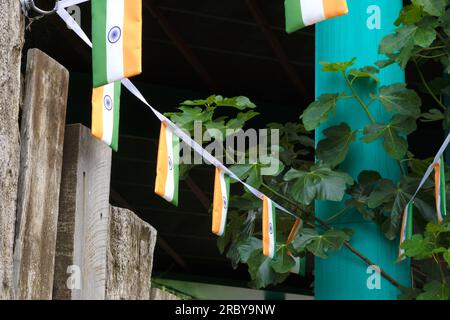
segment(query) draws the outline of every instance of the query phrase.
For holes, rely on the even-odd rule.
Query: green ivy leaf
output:
[[[356,57],[355,56],[352,60],[344,62],[336,62],[332,63],[328,62],[320,62],[320,63],[323,67],[322,71],[327,72],[345,72],[349,67],[353,66],[356,61]]]
[[[289,275],[289,273],[282,274],[275,272],[271,265],[271,258],[266,257],[262,254],[262,250],[257,250],[252,253],[248,261],[249,273],[252,280],[249,285],[258,289],[263,288],[271,284],[277,284],[283,282]]]
[[[408,146],[407,140],[399,134],[408,134],[412,132],[416,129],[416,122],[414,118],[401,115],[395,115],[388,124],[385,125],[376,123],[369,125],[364,128],[362,140],[365,142],[372,142],[383,137],[383,145],[387,153],[395,159],[400,160],[405,156]]]
[[[299,236],[293,240],[292,245],[294,249],[297,253],[300,253],[306,250],[307,245],[311,243],[313,240],[319,236],[316,230],[314,229],[308,228],[304,228],[301,232]]]
[[[276,252],[276,254],[275,259],[271,261],[271,266],[274,270],[275,272],[280,273],[286,273],[290,271],[295,265],[295,260],[288,254],[288,250],[286,245],[281,245]]]
[[[366,220],[373,220],[375,212],[367,207],[370,194],[371,194],[381,177],[379,173],[375,171],[362,171],[358,176],[357,180],[358,182],[348,189],[347,193],[351,195],[352,198],[347,201],[346,204],[348,207],[355,208],[359,211]]]
[[[414,35],[418,28],[414,25],[407,25],[407,26],[397,29],[395,33],[387,36],[383,38],[380,44],[379,49],[379,53],[384,54],[388,54],[395,53],[399,51],[408,46],[414,42]]]
[[[333,167],[343,162],[348,152],[350,144],[356,140],[356,131],[352,132],[349,126],[345,123],[341,123],[340,125],[327,128],[323,132],[327,138],[320,141],[318,144],[316,152],[317,152],[318,159],[329,165]]]
[[[252,109],[256,108],[256,104],[252,103],[250,99],[244,96],[237,96],[239,97],[228,98],[224,98],[224,99],[220,101],[216,101],[217,106],[221,107],[222,106],[229,107],[233,107],[242,110],[249,108]]]
[[[314,254],[314,255],[324,259],[328,258],[328,253],[339,250],[342,246],[344,242],[350,240],[351,236],[349,233],[343,230],[336,229],[332,229],[325,232],[324,234],[314,237],[310,243],[306,245],[307,250]]]
[[[423,14],[423,10],[422,7],[413,5],[408,5],[403,8],[399,17],[396,21],[394,25],[399,26],[402,24],[406,25],[410,24],[414,24],[418,22],[422,19]]]
[[[422,7],[424,11],[430,15],[435,16],[440,16],[444,14],[447,4],[448,6],[448,1],[446,0],[412,0],[412,2],[415,6]]]
[[[429,239],[425,238],[420,234],[415,234],[410,240],[406,240],[403,242],[401,247],[405,250],[405,255],[413,258],[419,260],[426,259],[431,257],[434,246],[433,244]]]
[[[424,122],[430,122],[444,120],[445,118],[445,116],[440,110],[436,109],[431,109],[427,112],[429,113],[424,113],[421,115],[423,119],[421,120]]]
[[[347,185],[353,185],[353,179],[348,174],[341,172],[331,170],[328,166],[318,165],[320,166],[312,166],[309,171],[302,171],[291,168],[285,175],[283,180],[287,181],[294,181],[290,191],[291,196],[297,201],[303,204],[309,205],[315,199],[320,200],[341,201],[344,195]]]
[[[384,105],[389,112],[395,112],[399,114],[413,117],[417,118],[420,114],[421,99],[414,90],[407,89],[405,84],[398,83],[388,86],[384,86],[380,88],[380,92],[377,96],[372,94],[372,98],[377,99]]]
[[[427,27],[421,28],[417,29],[417,30],[414,36],[414,44],[423,48],[429,47],[435,40],[437,36],[437,34],[436,30],[432,27]]]
[[[250,237],[241,242],[237,249],[239,253],[241,263],[247,263],[251,255],[254,251],[262,249],[262,241],[259,239],[254,237]]]
[[[448,247],[447,252],[446,251],[443,255],[444,259],[450,268],[450,247],[449,249]]]
[[[352,80],[360,78],[369,78],[373,80],[378,83],[379,81],[378,76],[374,75],[380,71],[376,68],[372,66],[367,66],[359,69],[353,69],[348,72],[348,75]]]
[[[325,122],[328,118],[329,113],[334,111],[337,104],[338,94],[324,94],[318,98],[318,100],[309,105],[301,117],[306,130],[310,131],[315,129],[320,126],[321,123]]]
[[[424,292],[417,296],[417,300],[448,300],[450,297],[450,288],[449,284],[439,282],[434,280],[433,282],[427,283],[424,287]]]

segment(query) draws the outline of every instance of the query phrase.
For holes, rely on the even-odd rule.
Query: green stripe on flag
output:
[[[276,208],[273,201],[271,200],[270,199],[270,203],[272,207],[272,218],[273,238],[274,254],[273,259],[275,259],[277,255],[276,245],[276,241],[277,237],[276,236],[276,232],[277,228],[276,227]]]
[[[441,201],[440,206],[442,217],[443,219],[446,215],[446,190],[445,171],[445,166],[444,157],[442,156],[440,160],[441,163],[440,168],[440,197]]]
[[[173,158],[174,184],[174,191],[172,203],[173,205],[178,206],[178,202],[179,180],[179,162],[180,142],[178,136],[177,137],[173,131],[172,137],[173,151]]]
[[[285,0],[285,5],[286,27],[286,32],[288,33],[292,33],[300,29],[305,27],[305,25],[303,21],[302,11],[301,9],[300,0]]]
[[[106,34],[107,4],[107,0],[91,0],[92,18],[92,47],[93,81],[93,87],[98,87],[106,83],[107,83],[107,68],[106,45]]]
[[[409,203],[407,206],[407,220],[405,240],[409,240],[412,239],[413,231],[413,203]]]
[[[120,108],[121,86],[121,81],[116,81],[114,84],[114,106],[113,113],[114,111],[113,120],[113,133],[111,143],[111,148],[116,152],[118,151],[119,133],[120,112]]]

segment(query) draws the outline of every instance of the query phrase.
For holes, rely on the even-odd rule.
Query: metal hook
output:
[[[58,10],[58,2],[59,1],[55,0],[55,5],[53,9],[48,11],[40,9],[35,5],[34,0],[20,0],[20,1],[24,15],[28,17],[28,11],[33,10],[41,16],[39,17],[41,17],[53,14]]]

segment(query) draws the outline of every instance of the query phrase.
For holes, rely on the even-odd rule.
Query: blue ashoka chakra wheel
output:
[[[168,159],[168,167],[170,171],[173,169],[173,164],[172,159],[170,156]]]
[[[115,26],[111,28],[108,33],[108,41],[113,44],[119,41],[121,37],[121,28],[117,26]]]
[[[273,234],[273,227],[272,223],[269,223],[269,234]]]
[[[227,209],[227,199],[224,195],[223,197],[223,205],[224,209]]]
[[[103,103],[104,101],[104,106],[106,110],[111,111],[113,107],[113,103],[112,99],[109,95],[105,95],[104,99]]]

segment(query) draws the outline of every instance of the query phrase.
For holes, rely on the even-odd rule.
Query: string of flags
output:
[[[142,25],[141,0],[100,0],[92,1],[93,43],[65,9],[70,6],[90,1],[91,0],[59,0],[57,13],[66,24],[88,45],[93,48],[93,61],[92,130],[93,135],[117,151],[118,147],[119,116],[120,112],[120,93],[122,85],[150,109],[161,122],[161,128],[158,150],[157,173],[155,184],[155,193],[173,204],[178,205],[179,163],[179,144],[182,140],[209,163],[216,167],[212,224],[212,232],[220,236],[224,233],[226,223],[230,189],[230,178],[240,183],[254,195],[262,200],[263,214],[263,252],[266,257],[275,258],[276,248],[276,213],[277,209],[297,219],[288,238],[287,244],[291,243],[302,227],[302,222],[297,216],[269,198],[261,192],[243,181],[189,136],[166,117],[151,106],[140,92],[128,78],[141,73]],[[286,29],[288,33],[321,21],[349,13],[346,0],[285,0],[286,16]],[[446,215],[445,192],[445,176],[442,155],[450,140],[450,133],[432,163],[428,168],[416,191],[403,212],[400,243],[412,237],[414,199],[434,169],[435,172],[436,190],[436,207],[440,224]],[[304,274],[305,265],[303,260],[289,253],[297,263],[290,272]],[[403,251],[400,247],[398,255],[403,256]]]
[[[96,68],[93,74],[100,69],[103,75],[96,75],[98,82],[93,84],[100,86],[93,89],[93,120],[95,136],[116,150],[118,146],[114,132],[118,132],[119,118],[109,114],[113,110],[119,111],[120,90],[116,90],[119,82],[151,110],[161,122],[160,140],[158,148],[157,175],[155,183],[155,193],[175,205],[178,205],[179,161],[179,140],[183,141],[209,163],[215,166],[218,172],[213,205],[213,232],[218,235],[223,235],[225,229],[229,197],[229,182],[230,178],[240,183],[254,195],[262,200],[264,208],[264,201],[270,202],[270,219],[266,225],[266,232],[264,238],[271,239],[267,255],[274,259],[276,239],[275,235],[276,229],[276,208],[295,218],[299,217],[267,197],[263,193],[244,182],[230,170],[166,117],[151,106],[141,93],[127,77],[117,78],[115,71],[104,73],[106,68],[110,68],[110,63],[106,62],[105,66]],[[93,47],[96,43],[91,42],[85,33],[77,23],[68,13],[65,9],[70,6],[90,1],[91,0],[61,0],[58,4],[57,14],[88,46]],[[100,0],[112,7],[116,5],[115,0]],[[116,38],[121,35],[111,35],[110,44],[119,43]],[[105,60],[111,59],[111,55],[97,51],[99,55],[103,55]],[[112,31],[105,28],[106,32],[103,33],[105,37]],[[120,6],[125,2],[134,0],[122,0],[118,2]],[[115,73],[115,77],[107,76]],[[100,9],[92,7],[93,11]],[[93,51],[93,60],[95,55]]]

